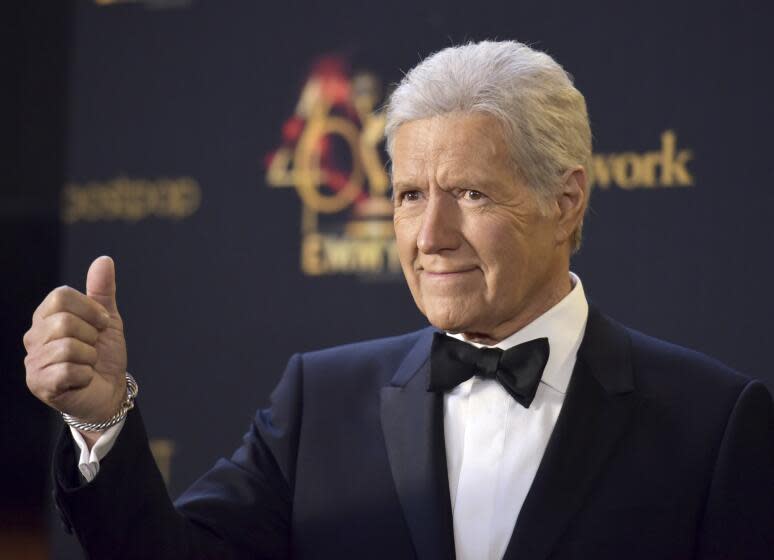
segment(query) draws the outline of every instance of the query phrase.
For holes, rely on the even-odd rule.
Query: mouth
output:
[[[460,276],[469,273],[476,271],[476,267],[468,267],[470,268],[465,268],[449,270],[429,270],[421,268],[417,271],[421,273],[421,274],[430,278],[436,278],[440,279],[447,278],[452,278]]]

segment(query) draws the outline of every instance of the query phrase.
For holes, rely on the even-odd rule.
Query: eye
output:
[[[463,196],[468,200],[475,201],[483,200],[485,197],[485,195],[479,191],[471,189],[466,189]]]
[[[421,197],[421,192],[417,190],[409,190],[398,193],[397,198],[397,203],[409,202],[413,202],[418,201]]]

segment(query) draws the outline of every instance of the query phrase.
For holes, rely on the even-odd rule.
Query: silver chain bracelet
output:
[[[127,388],[127,395],[116,413],[109,419],[100,423],[91,423],[82,421],[66,413],[61,413],[63,419],[66,424],[80,431],[103,431],[119,423],[125,418],[127,414],[134,406],[134,399],[137,397],[139,390],[138,384],[131,374],[125,373]]]

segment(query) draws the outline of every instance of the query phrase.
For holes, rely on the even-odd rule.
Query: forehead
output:
[[[402,181],[413,182],[431,177],[440,182],[444,179],[452,180],[458,178],[485,180],[495,180],[504,174],[510,176],[511,168],[508,150],[500,123],[495,117],[482,113],[454,113],[406,122],[396,130],[393,146],[393,177],[396,184]]]

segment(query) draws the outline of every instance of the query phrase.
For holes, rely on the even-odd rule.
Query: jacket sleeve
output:
[[[99,475],[90,483],[84,484],[76,467],[74,445],[69,434],[63,431],[54,451],[54,499],[66,526],[72,527],[89,558],[197,558],[285,558],[290,556],[290,525],[296,454],[301,413],[302,369],[300,356],[296,355],[290,360],[281,380],[271,397],[271,407],[257,412],[240,448],[228,459],[221,459],[173,504],[151,454],[139,409],[130,412],[123,430],[110,453],[102,460]]]
[[[774,553],[774,414],[771,396],[763,384],[757,381],[752,381],[744,387],[732,411],[721,442],[708,495],[703,521],[700,528],[697,557],[705,560],[728,559],[770,559]]]

